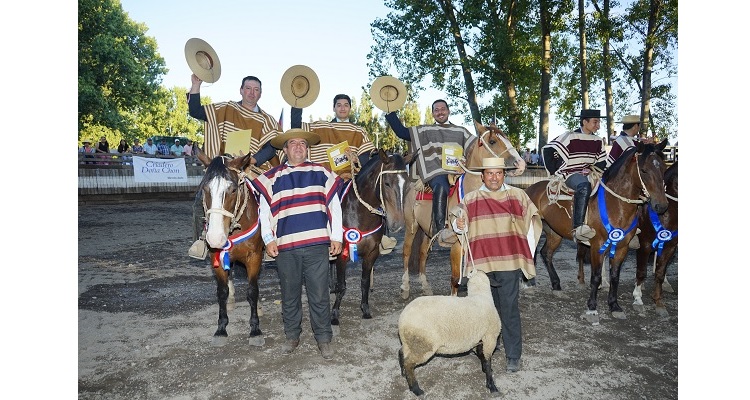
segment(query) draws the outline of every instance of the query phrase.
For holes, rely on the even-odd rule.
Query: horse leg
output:
[[[655,273],[655,285],[652,297],[656,305],[656,313],[661,317],[668,317],[669,315],[666,309],[666,305],[663,300],[662,295],[663,284],[666,282],[666,269],[669,262],[674,254],[676,249],[676,245],[672,246],[668,245],[663,250],[661,256],[657,257]]]
[[[633,292],[634,301],[633,303],[633,307],[637,312],[641,313],[645,311],[644,305],[642,299],[643,286],[647,276],[647,267],[649,256],[652,250],[651,248],[651,244],[645,242],[647,241],[641,239],[640,248],[636,250],[636,271],[635,288]]]
[[[213,337],[212,344],[214,346],[224,346],[228,342],[227,338],[228,334],[226,328],[228,324],[227,304],[227,300],[229,292],[228,283],[228,272],[219,266],[220,267],[213,267],[215,279],[217,284],[217,297],[219,305],[219,312],[218,327]]]
[[[249,324],[250,329],[249,338],[249,345],[259,347],[265,345],[265,339],[260,328],[259,313],[258,307],[259,289],[258,280],[260,273],[263,256],[259,253],[252,255],[246,262],[247,277],[249,285],[248,288],[247,299],[250,306],[251,314]],[[262,248],[258,251],[263,251]]]
[[[401,291],[401,296],[403,300],[407,300],[410,295],[410,289],[409,274],[410,264],[415,261],[411,260],[417,255],[413,253],[414,245],[417,240],[417,231],[418,227],[415,227],[413,223],[407,223],[406,226],[404,241],[402,249],[403,253],[402,260],[403,258],[404,272],[402,278],[402,283],[400,287]],[[420,248],[418,243],[416,248]]]
[[[605,258],[597,252],[596,247],[593,243],[590,249],[591,260],[590,296],[587,302],[587,307],[584,316],[593,326],[599,325],[599,318],[597,308],[597,295],[601,281],[602,265]]]
[[[609,263],[610,269],[609,273],[610,279],[610,286],[608,294],[608,303],[610,311],[613,317],[619,319],[626,319],[626,315],[618,302],[617,296],[618,296],[619,283],[621,267],[627,255],[628,249],[627,243],[631,240],[627,237],[621,242],[626,243],[618,248],[613,258],[609,258]]]
[[[374,263],[379,255],[379,251],[378,247],[380,242],[380,238],[371,245],[375,247],[368,251],[362,261],[361,292],[361,299],[360,308],[362,312],[362,319],[372,319],[372,317],[369,305],[369,297],[371,285],[371,277],[373,270]]]
[[[561,282],[553,264],[553,255],[559,247],[562,241],[562,236],[559,235],[550,228],[546,227],[545,232],[546,240],[540,252],[543,261],[550,277],[553,293],[561,291]]]
[[[340,257],[338,257],[336,261],[331,266],[331,268],[335,268],[336,272],[335,287],[334,291],[335,295],[335,300],[332,307],[331,316],[331,326],[339,326],[340,322],[339,319],[341,302],[346,291],[346,271],[347,261]]]
[[[579,243],[577,246],[576,260],[578,263],[578,273],[577,277],[580,286],[585,286],[585,279],[584,266],[587,254],[588,254],[588,248],[584,245]]]
[[[463,250],[460,241],[453,244],[450,251],[451,271],[451,295],[458,295],[458,284],[459,286],[462,271],[461,270],[461,264],[463,256]],[[462,291],[462,296],[466,294],[466,293]]]
[[[430,247],[430,242],[429,237],[426,232],[422,231],[418,234],[421,238],[419,249],[419,280],[421,284],[422,288],[422,295],[432,295],[432,289],[430,284],[428,283],[426,273],[426,264]]]
[[[234,279],[234,273],[236,268],[233,262],[230,265],[230,269],[228,272],[228,277],[227,281],[228,287],[227,310],[229,311],[234,310],[236,302],[235,299],[235,289],[233,281]]]

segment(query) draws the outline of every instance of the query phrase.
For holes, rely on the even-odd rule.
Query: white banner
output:
[[[147,158],[135,156],[133,158],[134,178],[135,182],[151,183],[155,182],[168,183],[178,183],[182,182],[187,183],[187,178],[186,167],[184,158],[165,159],[155,158]]]

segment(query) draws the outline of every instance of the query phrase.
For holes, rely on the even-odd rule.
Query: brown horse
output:
[[[411,186],[406,198],[405,210],[406,226],[403,250],[404,273],[402,277],[401,293],[402,299],[408,299],[410,292],[409,272],[418,270],[418,278],[421,284],[422,295],[432,295],[432,288],[427,280],[425,272],[428,253],[433,242],[429,236],[432,214],[432,202],[431,197],[425,198],[424,194]],[[482,125],[475,121],[475,126],[480,137],[465,154],[467,167],[477,166],[481,164],[482,159],[488,157],[499,157],[506,158],[506,163],[514,163],[519,168],[509,173],[515,176],[522,174],[526,167],[525,163],[503,132],[493,124],[488,127]],[[448,199],[448,210],[458,203],[458,195],[478,189],[482,184],[481,175],[468,170],[458,181]],[[451,255],[451,292],[455,295],[457,291],[459,281],[462,275],[461,266],[462,250],[455,234],[451,231],[452,237],[450,241]]]
[[[228,310],[234,307],[234,288],[231,278],[231,267],[233,262],[242,263],[246,269],[249,286],[247,296],[251,311],[250,320],[249,345],[262,346],[266,343],[260,328],[258,306],[258,279],[263,258],[264,245],[259,231],[258,218],[258,204],[245,179],[256,176],[251,172],[251,155],[238,158],[219,156],[210,161],[199,149],[197,156],[207,168],[199,188],[203,193],[203,205],[206,217],[207,228],[206,241],[209,247],[213,270],[217,285],[217,295],[219,306],[218,326],[213,338],[213,345],[222,346],[227,343]]]
[[[380,243],[387,224],[388,232],[395,233],[404,229],[404,211],[403,206],[408,184],[407,164],[411,161],[411,156],[403,157],[398,154],[388,155],[383,150],[379,150],[378,156],[370,159],[347,185],[345,193],[342,198],[342,211],[345,234],[344,242],[345,246],[343,253],[337,257],[335,264],[336,275],[334,288],[335,298],[331,314],[331,322],[334,327],[339,325],[340,305],[346,290],[346,270],[348,262],[362,260],[361,291],[361,303],[362,319],[372,319],[369,303],[369,297],[374,263],[380,254]],[[356,250],[356,257],[352,254]]]
[[[601,275],[604,258],[608,256],[610,268],[609,277],[610,285],[608,299],[609,309],[615,318],[624,319],[625,315],[617,301],[617,294],[619,283],[620,267],[628,252],[628,244],[635,234],[638,220],[638,205],[647,200],[657,213],[664,213],[668,205],[664,187],[664,174],[666,167],[662,151],[666,145],[667,141],[657,144],[645,144],[638,142],[636,147],[629,149],[614,163],[605,172],[589,202],[587,213],[587,224],[595,230],[596,234],[590,241],[591,274],[590,285],[590,293],[585,314],[586,320],[598,326],[597,295],[602,279]],[[537,207],[544,221],[545,242],[540,252],[550,278],[553,291],[561,290],[560,281],[553,264],[553,256],[564,238],[572,240],[571,230],[572,200],[550,200],[548,193],[549,180],[544,180],[527,187],[526,192]]]
[[[678,172],[677,161],[665,171],[664,180],[666,187],[666,193],[669,205],[666,211],[662,215],[658,215],[649,207],[642,207],[640,225],[641,232],[637,235],[641,245],[637,252],[636,286],[633,293],[634,299],[634,307],[638,312],[643,312],[642,289],[647,273],[648,258],[654,253],[654,261],[655,265],[654,274],[655,285],[653,290],[652,297],[656,306],[656,311],[659,316],[666,317],[668,313],[662,297],[662,289],[666,279],[666,268],[676,252],[678,241],[677,235],[678,231]]]

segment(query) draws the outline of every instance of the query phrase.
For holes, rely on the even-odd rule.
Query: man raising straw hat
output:
[[[517,372],[520,368],[520,360],[522,353],[522,336],[519,303],[519,283],[522,271],[528,280],[536,276],[533,255],[542,232],[541,218],[536,207],[524,190],[505,184],[504,179],[507,171],[516,167],[506,165],[504,158],[484,158],[481,166],[473,169],[481,172],[483,184],[479,189],[466,194],[461,204],[454,207],[451,214],[458,217],[451,223],[455,232],[467,235],[469,264],[486,273],[490,280],[493,299],[502,324],[502,341],[507,363],[506,372]],[[500,346],[498,340],[497,351]]]

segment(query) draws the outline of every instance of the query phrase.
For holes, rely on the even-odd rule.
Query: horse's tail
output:
[[[412,241],[411,251],[409,256],[408,267],[409,274],[419,274],[419,267],[421,248],[423,242],[427,236],[422,232],[418,228],[416,234]]]

